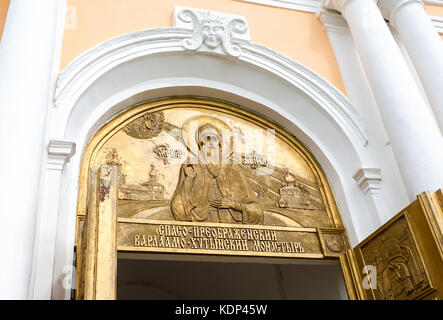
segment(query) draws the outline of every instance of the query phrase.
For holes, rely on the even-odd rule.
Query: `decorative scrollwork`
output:
[[[215,50],[220,48],[230,55],[236,57],[241,56],[241,50],[240,46],[234,43],[234,34],[239,35],[247,33],[248,29],[247,23],[242,19],[209,11],[195,10],[185,8],[178,12],[177,16],[181,21],[192,25],[193,35],[190,37],[184,39],[182,43],[183,47],[188,50],[200,50],[198,49]]]
[[[233,55],[231,56],[237,57],[241,55],[241,50],[240,46],[233,44],[232,37],[232,33],[241,34],[247,33],[248,27],[245,22],[239,19],[234,19],[229,22],[229,23],[227,27],[227,31],[225,32],[223,45],[228,54]]]
[[[198,17],[190,10],[185,9],[185,10],[180,11],[179,15],[178,16],[181,20],[187,23],[192,23],[194,32],[192,37],[184,39],[182,43],[183,47],[189,50],[195,50],[199,48],[202,44],[203,43],[203,39],[200,27],[200,23]]]

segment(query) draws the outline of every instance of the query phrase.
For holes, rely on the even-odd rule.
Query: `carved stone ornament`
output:
[[[243,40],[250,41],[248,25],[245,18],[241,16],[227,14],[184,7],[176,6],[174,14],[174,26],[193,30],[193,36],[183,39],[182,46],[188,50],[215,52],[222,54],[227,54],[238,58],[241,54],[241,47],[235,44],[236,40]]]

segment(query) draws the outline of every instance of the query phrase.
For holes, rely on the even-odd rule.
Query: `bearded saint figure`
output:
[[[232,161],[223,161],[222,135],[219,129],[214,125],[208,122],[199,126],[196,131],[195,138],[198,148],[198,163],[194,164],[184,163],[181,167],[177,186],[171,201],[171,210],[175,219],[181,221],[195,221],[254,224],[263,224],[263,211],[254,194],[237,164],[232,164]]]

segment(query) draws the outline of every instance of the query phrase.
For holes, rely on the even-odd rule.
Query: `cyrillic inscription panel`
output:
[[[317,230],[313,228],[301,228],[275,227],[222,224],[215,225],[206,223],[151,221],[141,221],[120,218],[118,225],[118,249],[125,251],[176,252],[206,254],[226,254],[264,256],[322,258],[323,256]]]

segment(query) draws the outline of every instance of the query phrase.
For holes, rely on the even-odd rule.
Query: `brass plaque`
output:
[[[271,227],[228,224],[195,223],[191,222],[142,221],[134,219],[118,219],[118,235],[117,246],[118,250],[130,251],[165,252],[207,254],[224,254],[235,255],[319,258],[323,257],[319,240],[316,229],[312,228]]]
[[[85,151],[85,157],[89,160],[88,171],[109,164],[118,168],[116,211],[118,221],[117,241],[119,250],[215,253],[246,255],[271,255],[322,258],[324,250],[316,228],[337,229],[338,239],[326,239],[333,251],[329,256],[334,257],[344,252],[346,239],[342,238],[342,226],[330,191],[323,173],[314,159],[298,141],[283,130],[262,118],[243,111],[239,108],[212,101],[199,101],[190,99],[186,103],[176,99],[173,103],[154,103],[149,107],[137,107],[118,117],[94,138],[97,147]],[[200,228],[208,228],[209,235],[221,229],[229,234],[273,234],[273,240],[202,237],[192,233]],[[174,247],[162,243],[161,225],[167,228],[186,228],[187,235],[173,239]],[[80,188],[79,217],[86,214],[86,191]]]

